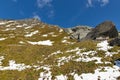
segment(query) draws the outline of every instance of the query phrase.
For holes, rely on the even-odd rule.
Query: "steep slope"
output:
[[[114,65],[114,61],[119,58],[120,58],[120,47],[114,46],[116,47],[112,47],[108,46],[108,42],[106,41],[100,42],[90,41],[76,42],[75,40],[71,40],[68,34],[61,29],[60,27],[46,24],[35,19],[27,19],[25,20],[0,20],[0,80],[99,80],[119,80],[120,72],[120,68],[116,65]]]

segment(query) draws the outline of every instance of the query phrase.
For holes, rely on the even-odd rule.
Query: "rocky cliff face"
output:
[[[85,37],[86,37],[86,35],[94,28],[87,26],[76,26],[76,27],[64,29],[66,33],[67,32],[69,35],[70,33],[70,38],[73,39],[79,40]]]

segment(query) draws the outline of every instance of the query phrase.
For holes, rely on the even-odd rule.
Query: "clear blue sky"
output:
[[[120,28],[120,0],[0,0],[0,18],[3,19],[17,19],[34,18],[32,17],[38,18],[42,21],[49,24],[53,24],[58,25],[62,27],[71,27],[79,25],[87,25],[95,27],[98,24],[106,20],[110,20],[114,22],[119,30]]]

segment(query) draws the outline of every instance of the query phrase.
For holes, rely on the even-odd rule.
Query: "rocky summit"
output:
[[[0,80],[120,80],[120,46],[118,45],[120,40],[118,37],[118,33],[114,23],[110,21],[107,21],[100,24],[94,28],[86,26],[78,26],[71,28],[66,28],[64,29],[58,26],[54,25],[47,24],[42,22],[37,19],[24,19],[22,20],[0,20]]]

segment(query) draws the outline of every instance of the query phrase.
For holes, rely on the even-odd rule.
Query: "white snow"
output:
[[[78,55],[80,57],[74,60],[77,61],[87,62],[96,60],[95,64],[96,62],[96,64],[101,63],[102,63],[101,60],[101,58],[100,57],[96,57],[94,56],[96,53],[96,51],[90,51],[81,53],[79,49],[76,53],[76,55]],[[90,55],[91,57],[89,57]],[[92,57],[92,56],[93,56],[94,57]]]
[[[59,51],[54,52],[49,55],[47,55],[49,56],[45,58],[39,63],[42,63],[50,57],[54,55],[61,54],[63,54],[63,51],[62,53],[59,49]]]
[[[102,50],[107,52],[104,53],[106,54],[105,57],[109,56],[113,56],[113,54],[117,54],[117,52],[109,52],[108,50],[112,48],[113,47],[109,46],[107,40],[103,41],[97,44],[98,50]]]
[[[32,26],[29,26],[25,27],[25,29],[28,29],[34,27]]]
[[[65,76],[61,74],[62,75],[56,76],[56,79],[54,80],[67,80],[67,76]]]
[[[67,40],[62,40],[62,43],[67,43]]]
[[[7,23],[3,22],[0,22],[0,25],[5,25]]]
[[[113,48],[109,46],[107,40],[106,40],[104,41],[103,41],[97,44],[97,46],[99,50],[108,51],[108,49],[109,49]]]
[[[68,52],[74,52],[79,51],[80,53],[80,50],[78,46],[77,48],[70,50],[65,51]]]
[[[30,33],[31,34],[26,34],[25,37],[30,37],[38,33],[40,31],[37,30]]]
[[[31,68],[31,66],[23,64],[16,64],[14,60],[10,60],[9,62],[9,66],[5,67],[4,66],[0,66],[0,70],[16,70],[21,71],[27,68]]]
[[[15,27],[20,28],[22,27],[22,25],[18,25]]]
[[[98,69],[95,70],[95,73],[85,73],[87,74],[84,73],[79,76],[76,74],[74,75],[74,79],[77,80],[99,80],[97,79],[104,80],[116,80],[116,78],[120,76],[120,70],[119,72],[120,68],[116,66],[112,66],[114,67],[102,67]],[[103,72],[102,70],[103,68]]]
[[[53,35],[54,33],[55,32],[51,32],[47,34]]]
[[[63,32],[63,29],[60,29],[59,32]]]
[[[81,57],[75,60],[75,61],[79,62],[77,61],[88,62],[96,60],[95,64],[96,62],[96,64],[100,63],[104,63],[102,62],[100,57],[93,57],[91,58],[87,56],[84,57],[84,56]]]
[[[15,30],[17,29],[15,28],[6,28],[5,30],[1,30],[4,31]]]
[[[6,39],[7,38],[0,38],[0,41],[2,41]]]
[[[0,66],[2,64],[2,60],[4,60],[4,56],[0,56]]]
[[[43,45],[52,46],[53,44],[52,45],[53,42],[49,40],[46,40],[44,41],[33,42],[29,41],[27,42],[33,45]]]
[[[62,57],[58,58],[57,62],[58,62],[57,66],[65,65],[64,64],[65,62],[69,62],[71,60],[73,60],[71,59],[75,56],[70,56],[66,57]]]
[[[24,44],[26,42],[20,41],[19,42],[20,44]]]
[[[70,42],[66,40],[62,40],[61,42],[67,44],[74,44],[76,42]]]
[[[52,80],[52,74],[51,76],[52,71],[51,73],[49,66],[42,66],[41,69],[42,67],[45,71],[40,73],[40,78],[39,76],[38,80]]]
[[[49,36],[47,35],[49,34],[45,34],[41,36],[46,37]]]
[[[59,35],[52,35],[52,37],[57,37]]]
[[[68,39],[70,38],[66,36],[62,39]]]

